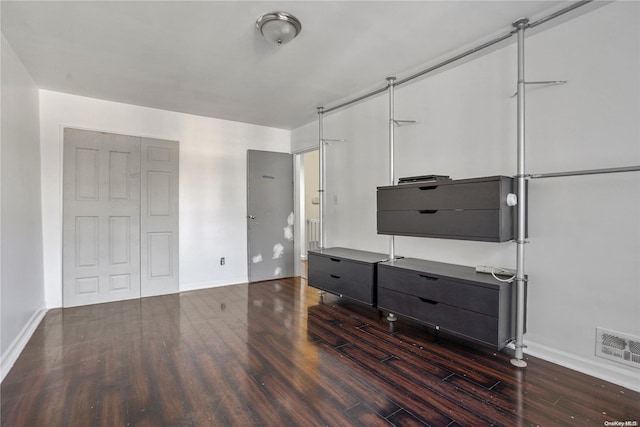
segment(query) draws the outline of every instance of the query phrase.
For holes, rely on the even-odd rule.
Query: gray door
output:
[[[146,138],[142,138],[142,160],[141,235],[141,297],[179,292],[178,257],[178,189],[179,146],[178,142]]]
[[[73,129],[64,129],[63,210],[63,301],[65,307],[92,304],[140,297],[140,249],[139,244],[140,222],[140,147],[139,138]]]
[[[293,233],[294,227],[293,200],[293,156],[289,154],[254,150],[247,150],[247,188],[248,202],[247,206],[248,242],[248,271],[249,281],[253,282],[284,277],[292,277],[294,273]]]

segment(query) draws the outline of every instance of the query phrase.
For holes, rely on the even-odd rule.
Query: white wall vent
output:
[[[636,368],[640,368],[640,337],[636,337],[626,334],[601,328],[596,328],[596,356],[619,362]]]

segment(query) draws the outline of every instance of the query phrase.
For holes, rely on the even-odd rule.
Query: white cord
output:
[[[501,282],[504,282],[508,283],[513,282],[513,281],[516,277],[516,275],[514,275],[508,279],[502,279],[497,277],[495,273],[495,271],[496,267],[492,267],[491,272],[492,276],[497,280]]]

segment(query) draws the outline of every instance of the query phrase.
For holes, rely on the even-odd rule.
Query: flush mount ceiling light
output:
[[[287,43],[294,39],[301,31],[301,24],[299,20],[292,15],[285,12],[274,12],[261,15],[256,22],[256,27],[267,40],[279,46]]]

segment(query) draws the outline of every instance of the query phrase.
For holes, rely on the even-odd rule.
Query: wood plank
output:
[[[490,425],[489,421],[463,408],[456,403],[439,394],[434,392],[415,382],[394,370],[384,370],[383,378],[405,394],[405,396],[411,396],[417,401],[421,401],[433,408],[439,413],[445,415],[455,421],[460,422],[465,425],[481,426]],[[381,363],[357,348],[352,346],[345,346],[338,349],[340,352],[346,354],[376,375],[383,370]],[[433,423],[433,419],[426,419],[426,423]]]
[[[279,425],[319,426],[324,425],[426,425],[454,427],[460,425],[533,425],[550,426],[601,425],[608,420],[635,420],[640,412],[640,393],[526,355],[530,367],[518,370],[510,365],[508,354],[432,333],[404,319],[392,325],[379,317],[376,310],[330,295],[321,297],[302,280],[286,279],[247,285],[230,286],[139,300],[49,311],[0,387],[2,426],[93,426],[134,425],[138,426]]]
[[[423,389],[431,391],[436,395],[442,396],[456,405],[474,414],[477,414],[493,423],[501,425],[513,425],[517,420],[513,413],[505,412],[497,407],[492,405],[465,392],[450,383],[443,381],[438,381],[438,378],[425,371],[415,367],[415,366],[399,359],[394,358],[383,362]],[[464,421],[453,416],[454,420],[459,422]]]
[[[351,357],[343,351],[351,346],[343,346],[338,349],[334,349],[327,346],[323,346],[323,351],[340,361],[340,367],[382,393],[399,406],[404,408],[408,408],[416,416],[433,425],[446,425],[452,421],[450,418],[438,411],[428,403],[423,400],[400,388],[394,383],[365,366],[359,362],[360,358],[358,353],[365,354],[354,349]]]
[[[349,416],[358,423],[363,426],[372,427],[386,427],[393,426],[393,424],[381,416],[368,406],[364,404],[358,403],[358,404],[348,409],[346,412]]]

